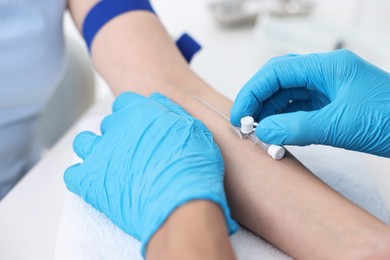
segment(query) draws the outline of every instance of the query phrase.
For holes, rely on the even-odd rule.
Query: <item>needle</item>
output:
[[[228,121],[230,122],[230,118],[225,115],[221,112],[219,111],[206,101],[201,98],[197,96],[194,96],[194,98],[195,98],[205,105],[212,110]]]
[[[254,122],[252,117],[248,116],[241,119],[241,128],[233,126],[234,125],[231,126],[235,133],[241,138],[247,138],[249,139],[257,145],[258,145],[262,148],[267,152],[269,156],[276,160],[280,160],[284,156],[285,152],[285,150],[282,146],[274,145],[267,144],[258,139],[253,130]],[[192,96],[216,113],[225,119],[229,122],[231,122],[229,118],[206,101],[201,98],[197,96]],[[251,122],[249,126],[251,131],[247,131],[246,127],[249,127],[244,122],[248,120]]]

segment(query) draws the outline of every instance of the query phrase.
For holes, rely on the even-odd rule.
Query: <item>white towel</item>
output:
[[[69,259],[75,260],[96,259],[141,259],[139,242],[119,229],[102,214],[87,204],[79,197],[73,194],[69,193],[58,232],[56,255],[56,260]],[[385,206],[378,189],[372,179],[364,162],[361,158],[361,154],[340,149],[322,146],[310,146],[306,147],[287,147],[293,154],[322,180],[352,201],[390,225],[390,216]],[[291,259],[282,252],[265,241],[245,229],[241,228],[237,233],[230,237],[238,259]],[[87,129],[98,133],[98,126],[102,117],[95,117],[81,123],[80,129]]]

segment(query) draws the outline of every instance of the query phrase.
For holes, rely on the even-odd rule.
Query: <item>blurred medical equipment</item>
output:
[[[220,24],[226,26],[232,26],[250,23],[254,23],[258,15],[268,13],[280,16],[289,16],[306,15],[310,13],[313,5],[312,1],[308,0],[219,0],[217,1],[213,1],[210,5],[210,9],[216,21]]]
[[[288,17],[281,19],[279,17],[270,15],[259,17],[254,28],[254,33],[255,37],[261,45],[259,46],[268,48],[281,54],[294,53],[306,53],[330,51],[339,48],[341,42],[344,46],[346,36],[345,29],[340,26],[338,27],[324,21],[311,18],[292,17]]]
[[[280,16],[272,14],[259,15],[254,28],[254,35],[259,44],[259,48],[266,48],[271,51],[281,54],[296,53],[302,54],[307,53],[332,51],[341,47],[352,50],[371,62],[386,69],[390,69],[390,50],[388,47],[390,44],[390,36],[388,33],[388,25],[390,22],[390,16],[387,14],[390,9],[390,1],[384,0],[350,0],[346,1],[330,0],[316,0],[309,15],[303,16]]]
[[[256,136],[255,131],[255,127],[258,125],[251,116],[246,116],[241,118],[241,127],[236,127],[232,125],[231,126],[232,131],[241,139],[249,139],[255,144],[259,146],[267,152],[269,156],[276,160],[282,159],[285,154],[285,150],[282,146],[274,145],[267,144],[263,142]],[[209,103],[203,99],[197,96],[193,96],[202,103],[225,119],[230,122],[230,119],[225,115],[214,107]]]

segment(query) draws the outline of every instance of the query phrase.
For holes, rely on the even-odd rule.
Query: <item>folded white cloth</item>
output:
[[[69,193],[58,232],[56,251],[56,259],[60,260],[65,259],[79,260],[92,259],[141,259],[139,242],[119,229],[102,214],[87,204],[79,197],[73,194]],[[371,177],[366,166],[359,153],[323,146],[310,146],[306,147],[287,147],[291,152],[307,167],[326,183],[358,205],[365,209],[385,222],[390,225],[390,216],[385,206],[378,189]],[[230,237],[238,259],[290,259],[287,255],[260,238],[245,229],[241,228],[237,233]],[[96,117],[84,122],[80,128],[98,132],[98,127],[101,117]]]
[[[56,249],[56,260],[67,259],[67,260],[106,259],[115,260],[128,259],[137,260],[142,258],[140,251],[140,244],[137,240],[123,232],[118,228],[107,218],[102,214],[84,202],[79,196],[69,193],[59,230]],[[241,259],[290,259],[285,254],[263,240],[246,230],[240,228],[240,231],[233,235],[231,239],[233,245],[237,256]]]

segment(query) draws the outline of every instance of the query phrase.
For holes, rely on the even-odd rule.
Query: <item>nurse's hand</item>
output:
[[[147,244],[151,237],[177,207],[192,200],[209,200],[220,206],[225,216],[228,228],[230,233],[236,230],[237,225],[231,218],[223,187],[224,163],[218,147],[214,141],[211,133],[200,121],[192,117],[176,104],[160,94],[154,94],[148,98],[129,92],[121,95],[117,98],[113,106],[113,113],[105,118],[101,125],[102,137],[90,132],[81,132],[74,141],[74,149],[78,156],[83,159],[83,163],[72,166],[66,170],[64,178],[68,189],[82,197],[87,202],[110,218],[112,222],[126,232],[141,241],[143,245],[143,254]]]
[[[340,50],[328,53],[304,55],[289,55],[272,59],[252,77],[239,93],[234,103],[231,113],[232,124],[238,125],[241,117],[251,115],[260,122],[256,131],[257,136],[265,142],[280,145],[298,145],[323,144],[390,157],[390,74],[374,66],[348,50]]]

